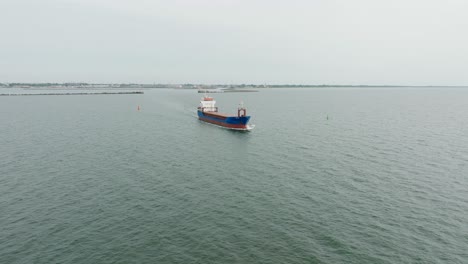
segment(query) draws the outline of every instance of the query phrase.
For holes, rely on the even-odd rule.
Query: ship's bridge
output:
[[[205,96],[201,98],[199,109],[204,112],[217,112],[218,110],[216,106],[215,107],[216,102],[213,98],[208,96]]]

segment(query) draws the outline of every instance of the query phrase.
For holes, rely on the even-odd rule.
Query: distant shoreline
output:
[[[251,89],[274,88],[435,88],[439,87],[452,88],[468,88],[468,85],[446,85],[448,86],[440,85],[332,85],[324,84],[320,85],[306,84],[264,84],[260,85],[254,84],[179,84],[155,84],[133,83],[123,83],[119,84],[111,83],[21,83],[17,82],[15,83],[0,83],[0,88],[11,88],[34,89],[43,89],[45,88],[53,90],[64,89],[68,90],[71,89],[137,89],[163,88],[184,89],[240,89]]]

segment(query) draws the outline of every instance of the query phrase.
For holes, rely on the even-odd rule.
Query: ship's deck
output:
[[[226,118],[230,116],[230,115],[222,113],[216,112],[212,112],[204,111],[206,112],[202,112],[207,115],[219,117]]]

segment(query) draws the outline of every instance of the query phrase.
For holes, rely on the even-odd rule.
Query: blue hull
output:
[[[198,116],[200,120],[228,128],[235,129],[247,129],[247,125],[250,119],[250,116],[240,116],[242,117],[234,116],[223,116],[219,115],[219,116],[214,113],[212,114],[208,113],[208,114],[198,110]]]

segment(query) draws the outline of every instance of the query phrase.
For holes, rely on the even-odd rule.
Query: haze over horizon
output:
[[[134,83],[278,84],[421,85],[468,85],[467,67],[468,63],[468,16],[468,0],[422,0],[402,1],[359,0],[273,1],[262,0],[242,1],[227,0],[213,1],[204,0],[198,1],[178,0],[174,1],[78,0],[3,0],[0,4],[0,82],[59,82]]]

